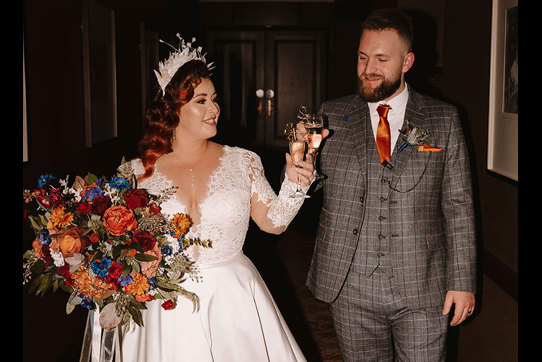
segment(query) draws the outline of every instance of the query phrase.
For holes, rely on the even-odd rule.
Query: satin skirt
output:
[[[164,362],[186,361],[195,362],[258,362],[262,361],[283,362],[306,361],[262,278],[253,264],[244,254],[240,253],[232,259],[222,263],[200,267],[201,282],[188,280],[182,285],[188,290],[196,293],[200,300],[200,310],[194,313],[192,302],[183,297],[178,297],[178,304],[174,310],[164,310],[159,299],[148,303],[148,310],[142,310],[143,328],[132,323],[129,331],[121,337],[121,360],[127,362],[159,361]]]

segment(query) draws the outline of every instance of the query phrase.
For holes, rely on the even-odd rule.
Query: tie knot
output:
[[[391,108],[389,105],[385,104],[381,104],[377,107],[377,111],[380,117],[387,118],[388,112]]]

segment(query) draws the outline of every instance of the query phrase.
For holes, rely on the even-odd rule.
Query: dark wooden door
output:
[[[298,107],[304,105],[315,113],[323,100],[325,72],[324,55],[326,41],[325,32],[317,30],[208,30],[205,34],[205,43],[208,47],[208,58],[216,63],[213,72],[213,80],[221,101],[221,121],[219,127],[219,142],[263,150],[275,150],[287,148],[287,143],[282,133],[286,122],[295,121]]]

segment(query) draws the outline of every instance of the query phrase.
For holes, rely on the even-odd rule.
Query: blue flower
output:
[[[133,282],[133,278],[129,275],[126,276],[122,275],[116,280],[120,283],[121,286],[126,286],[132,283]]]
[[[126,189],[130,188],[128,181],[125,178],[121,177],[113,177],[109,182],[109,186],[118,190]]]
[[[49,174],[41,174],[38,180],[38,188],[41,188],[54,179],[55,179],[55,177],[54,175],[49,173]]]
[[[164,245],[161,247],[161,251],[162,255],[168,256],[166,255],[171,255],[172,252],[171,247],[168,246],[168,245]]]
[[[90,310],[94,309],[93,303],[91,299],[86,297],[83,297],[85,296],[81,294],[80,297],[83,298],[81,302],[81,306],[86,308],[89,310]]]
[[[108,270],[111,266],[112,264],[111,260],[107,258],[104,258],[99,261],[93,261],[91,264],[91,268],[94,273],[100,278],[104,278],[108,276],[109,274]]]
[[[100,187],[96,186],[85,191],[82,201],[92,201],[95,197],[99,196],[103,196],[104,194],[103,190]]]
[[[152,277],[147,279],[147,283],[150,285],[149,290],[152,290],[156,288],[156,278],[154,277]]]
[[[40,241],[41,245],[49,245],[51,241],[51,239],[48,230],[44,230],[44,231],[39,234],[38,233],[38,238]]]

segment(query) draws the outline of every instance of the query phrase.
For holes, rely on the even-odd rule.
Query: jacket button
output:
[[[359,201],[363,203],[364,201],[364,197],[362,196],[359,198],[361,200]]]
[[[381,240],[385,237],[381,234],[379,234],[378,237],[379,240]]]
[[[377,256],[380,257],[384,256],[384,254],[380,252],[379,253],[378,251]]]
[[[356,235],[358,231],[357,229],[353,229],[353,234]]]

